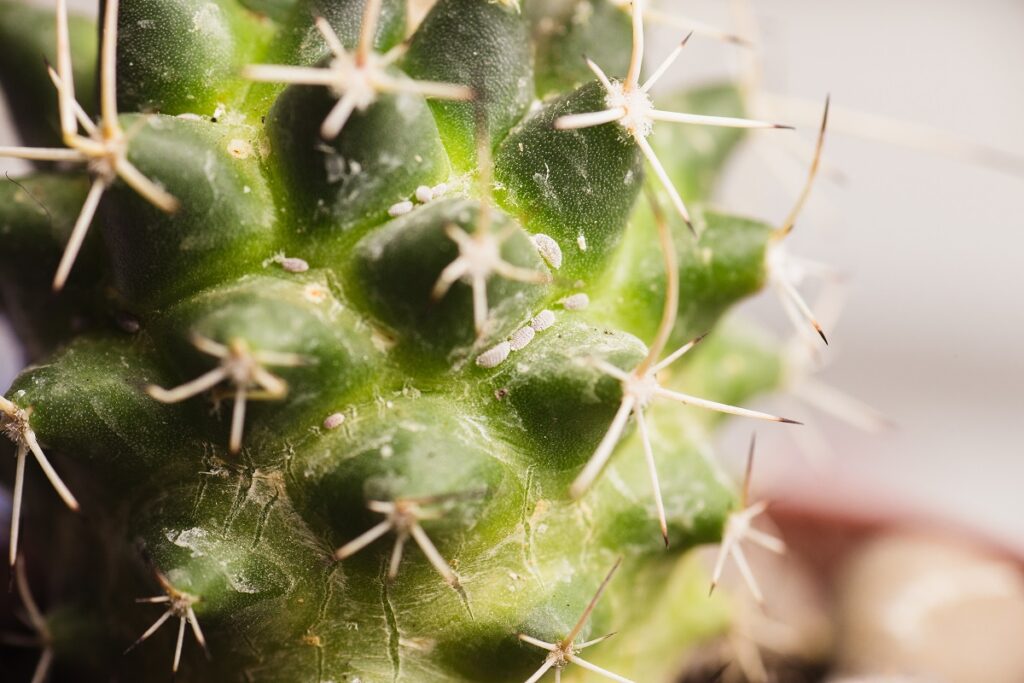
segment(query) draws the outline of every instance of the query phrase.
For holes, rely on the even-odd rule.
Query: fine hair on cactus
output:
[[[729,52],[754,50],[752,36],[678,14],[655,0],[101,0],[96,19],[68,11],[67,0],[0,0],[0,76],[22,141],[0,140],[0,155],[32,164],[0,187],[0,291],[3,311],[31,360],[0,399],[0,425],[15,468],[1,471],[10,486],[10,607],[22,622],[0,619],[3,681],[155,681],[172,675],[182,682],[677,681],[695,652],[734,625],[737,595],[763,602],[765,590],[744,550],[756,546],[776,555],[787,545],[762,525],[769,504],[751,494],[755,441],[751,438],[744,478],[735,483],[710,452],[711,440],[727,420],[744,421],[747,433],[811,429],[814,414],[773,415],[750,407],[762,395],[783,391],[803,371],[831,351],[831,314],[812,300],[807,281],[831,281],[833,270],[789,254],[787,241],[823,171],[831,103],[825,91],[813,105],[813,124],[795,129],[767,112],[743,83],[672,90],[690,44],[714,40]],[[760,221],[713,207],[710,193],[741,140],[781,137],[807,145],[801,186],[787,196],[788,214]],[[797,339],[790,348],[725,318],[738,304],[770,288],[777,294]],[[803,394],[863,423],[877,417],[837,390],[801,374]],[[679,35],[668,55],[644,48],[655,25]],[[718,546],[718,557],[705,562],[697,546]]]

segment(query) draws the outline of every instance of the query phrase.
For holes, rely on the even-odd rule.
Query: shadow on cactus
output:
[[[713,329],[723,313],[770,282],[771,224],[704,210],[702,201],[744,128],[778,126],[745,120],[735,89],[722,84],[662,99],[694,108],[694,114],[655,110],[649,91],[683,47],[641,82],[644,30],[641,3],[589,0],[590,15],[553,3],[438,0],[417,26],[400,0],[277,0],[273,2],[105,0],[99,46],[69,35],[65,0],[57,0],[56,30],[27,36],[55,67],[37,69],[49,86],[7,93],[56,123],[64,148],[1,147],[0,154],[40,162],[33,174],[0,187],[1,259],[6,311],[36,355],[0,404],[16,461],[10,558],[42,659],[1,654],[37,680],[148,680],[173,670],[181,681],[533,681],[586,671],[611,680],[670,680],[686,650],[723,628],[725,607],[698,596],[711,578],[686,551],[721,539],[738,496],[702,455],[707,432],[724,413],[789,422],[738,406],[782,382],[776,353],[745,364],[746,343]],[[50,28],[50,15],[1,2],[0,27],[27,12]],[[79,516],[62,510],[31,467],[30,453],[60,496]],[[563,62],[568,46],[601,59],[588,66]],[[95,72],[99,105],[74,98]],[[0,79],[7,88],[26,76],[3,62]],[[45,536],[56,527],[79,530],[57,545]],[[727,127],[710,132],[690,126],[661,134],[673,122]],[[715,348],[686,353],[709,331]]]

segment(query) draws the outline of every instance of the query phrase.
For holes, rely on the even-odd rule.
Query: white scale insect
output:
[[[12,510],[9,552],[9,563],[13,567],[17,557],[26,460],[28,452],[32,453],[56,492],[70,509],[77,512],[79,508],[78,502],[56,472],[42,450],[30,425],[30,411],[19,407],[0,395],[0,430],[8,436],[16,445],[16,468],[12,504]]]
[[[449,224],[445,229],[447,236],[458,245],[458,257],[442,270],[431,293],[432,300],[437,301],[444,297],[456,282],[462,280],[469,283],[472,290],[474,326],[478,335],[482,333],[488,316],[487,283],[492,276],[497,275],[508,280],[532,284],[546,284],[552,279],[547,272],[533,270],[506,262],[501,253],[501,246],[520,229],[514,222],[496,234],[492,230],[494,208],[490,196],[492,185],[490,152],[486,136],[481,131],[478,135],[477,144],[480,194],[481,198],[474,232],[470,234],[457,225]]]
[[[358,43],[354,52],[348,52],[327,20],[318,16],[314,23],[331,52],[331,58],[325,68],[287,65],[250,65],[243,70],[243,77],[255,81],[326,86],[339,99],[322,123],[320,133],[325,140],[332,140],[338,136],[354,110],[365,111],[383,93],[419,94],[428,97],[451,100],[468,100],[473,98],[473,89],[463,85],[418,80],[394,75],[389,70],[405,53],[408,44],[402,43],[381,55],[372,50],[383,0],[368,0],[365,6]]]
[[[642,0],[632,0],[633,39],[631,60],[625,81],[612,81],[597,64],[587,58],[587,63],[607,93],[605,102],[607,109],[601,111],[573,114],[561,117],[555,121],[555,127],[562,130],[573,130],[617,122],[630,135],[652,167],[679,214],[690,228],[694,230],[688,210],[647,138],[658,121],[740,128],[790,128],[779,124],[731,117],[723,117],[671,112],[656,109],[648,92],[668,70],[682,51],[689,36],[672,52],[641,86],[639,80],[644,56],[644,34]]]
[[[308,362],[302,355],[286,352],[251,349],[245,340],[236,338],[225,345],[194,333],[191,340],[194,346],[202,352],[220,360],[219,366],[188,382],[170,390],[154,385],[147,386],[147,393],[155,399],[164,403],[175,403],[188,399],[212,388],[226,379],[235,385],[229,448],[230,453],[237,453],[241,446],[247,400],[276,400],[286,397],[288,389],[287,382],[266,370],[265,365],[297,367]]]
[[[530,323],[514,332],[509,339],[494,346],[480,354],[476,360],[476,364],[480,367],[487,369],[495,367],[505,361],[513,351],[519,351],[526,347],[534,338],[536,334],[550,328],[555,322],[555,314],[548,309],[544,309],[531,319]]]
[[[542,665],[525,683],[537,683],[550,669],[554,668],[556,683],[560,683],[562,671],[570,662],[610,680],[622,683],[633,683],[629,679],[602,668],[579,657],[579,651],[609,639],[614,633],[580,643],[576,643],[577,638],[589,619],[600,598],[621,562],[621,557],[613,565],[569,634],[557,643],[550,643],[521,633],[517,636],[521,641],[545,650],[549,652]]]
[[[105,6],[100,61],[100,103],[101,117],[98,125],[89,118],[75,98],[72,71],[66,0],[57,0],[56,12],[57,48],[57,70],[49,70],[58,95],[60,127],[65,148],[0,147],[0,156],[34,160],[84,162],[94,179],[76,221],[53,281],[53,290],[58,291],[62,289],[70,273],[104,192],[119,178],[154,206],[168,213],[174,213],[179,207],[179,202],[159,185],[142,174],[127,158],[128,146],[135,129],[123,131],[118,120],[116,88],[116,59],[118,0],[108,0]],[[139,118],[138,125],[145,124],[146,118]],[[84,129],[86,135],[79,134],[79,128]]]

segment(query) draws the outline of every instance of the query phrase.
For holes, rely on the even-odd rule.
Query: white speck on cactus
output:
[[[550,266],[555,269],[559,269],[562,264],[563,258],[561,249],[556,241],[548,235],[541,233],[537,233],[531,237],[539,253]]]
[[[509,343],[511,351],[518,351],[526,347],[533,339],[536,333],[535,329],[530,326],[526,326],[515,331],[510,338]]]
[[[511,346],[509,342],[505,341],[498,344],[480,354],[476,359],[476,363],[479,367],[486,368],[493,368],[505,361],[508,357],[511,351]]]
[[[402,216],[411,212],[414,206],[411,201],[406,200],[397,203],[391,206],[388,210],[389,216],[394,217]]]
[[[577,237],[577,245],[580,251],[586,252],[588,248],[586,238],[584,234],[580,233]]]
[[[295,257],[285,257],[280,262],[283,269],[292,273],[299,273],[309,271],[309,263],[302,259]]]
[[[567,310],[577,311],[579,310],[583,310],[589,307],[590,301],[589,296],[585,293],[577,293],[568,296],[560,300],[561,305]]]
[[[530,325],[533,330],[537,332],[543,331],[551,327],[555,322],[555,315],[550,309],[544,309],[531,320]]]
[[[323,423],[324,429],[331,430],[339,428],[345,421],[345,415],[340,412],[336,412],[326,417]]]
[[[282,251],[268,259],[266,259],[261,263],[265,269],[271,263],[277,263],[286,271],[292,273],[301,273],[309,270],[309,263],[302,259],[297,257],[288,257]]]
[[[425,185],[421,185],[415,189],[415,198],[421,203],[426,203],[431,201],[434,198],[433,189]]]

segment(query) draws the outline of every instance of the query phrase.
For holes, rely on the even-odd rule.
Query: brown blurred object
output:
[[[1024,680],[1024,578],[1017,565],[977,547],[946,538],[903,532],[883,535],[858,548],[846,562],[837,585],[838,667],[843,671],[858,674],[896,674],[929,677],[949,683],[1019,683]]]

